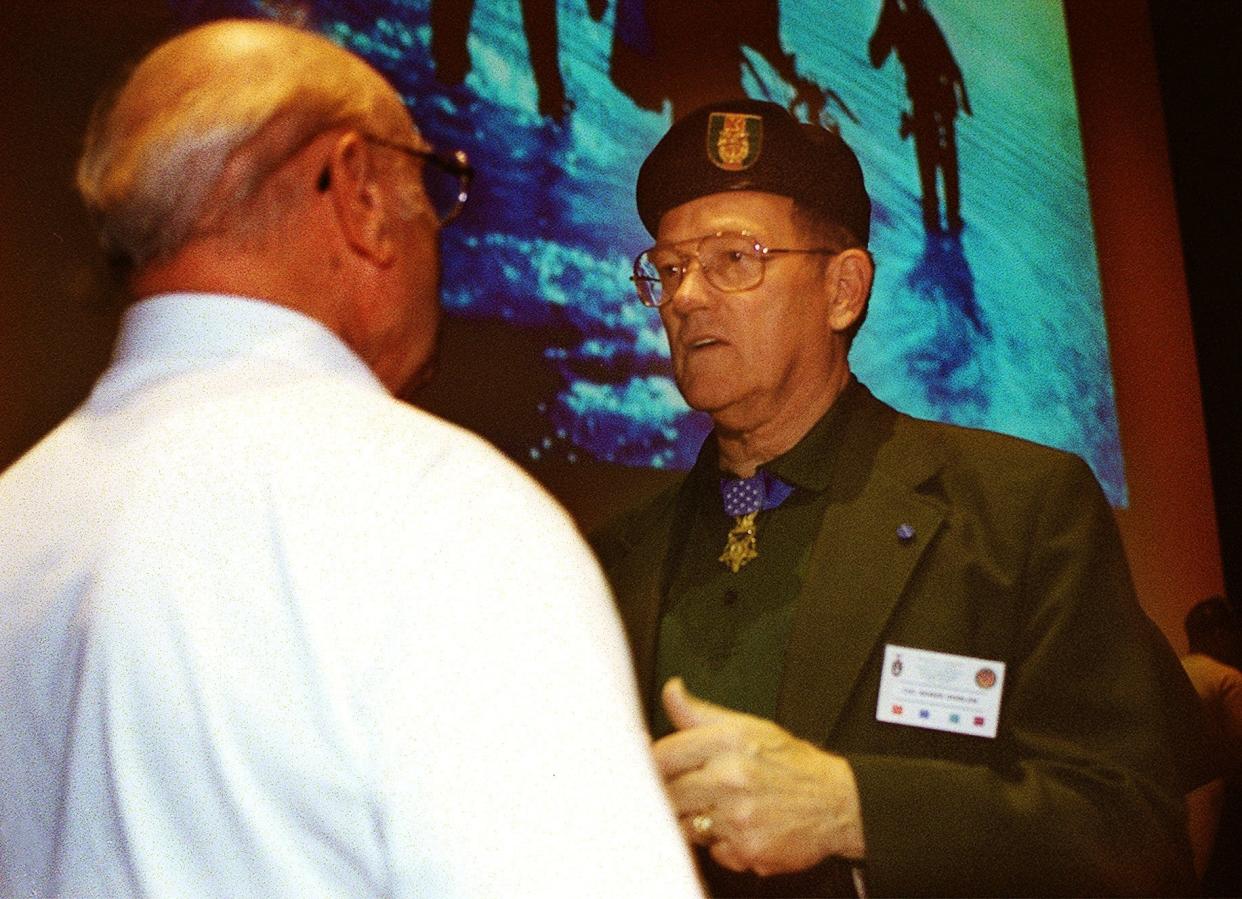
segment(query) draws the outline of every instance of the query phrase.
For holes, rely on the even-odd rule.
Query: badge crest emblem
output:
[[[975,684],[982,689],[989,689],[995,685],[997,680],[996,673],[990,668],[985,667],[978,670],[975,676]]]
[[[760,116],[740,113],[714,112],[709,115],[706,145],[708,158],[717,167],[727,171],[742,171],[756,164],[762,150],[763,134],[763,121]]]

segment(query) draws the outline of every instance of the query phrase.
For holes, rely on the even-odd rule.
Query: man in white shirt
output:
[[[438,315],[438,231],[464,201],[469,173],[463,156],[434,158],[397,94],[370,66],[323,38],[269,22],[220,22],[187,32],[150,53],[91,125],[78,184],[136,298],[125,314],[113,362],[80,409],[0,478],[0,895],[370,895],[695,895],[699,887],[650,760],[627,655],[603,577],[565,514],[545,493],[482,441],[392,398],[431,372]],[[456,188],[439,208],[429,181],[442,175]]]

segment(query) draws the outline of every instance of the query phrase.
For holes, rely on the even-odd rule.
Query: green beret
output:
[[[708,104],[677,121],[653,149],[639,171],[636,188],[637,207],[642,222],[654,238],[661,217],[672,208],[704,195],[735,190],[763,191],[792,198],[803,207],[820,211],[826,218],[850,230],[865,246],[869,239],[871,204],[858,160],[848,145],[834,132],[815,125],[800,123],[783,107],[770,102],[745,99]]]

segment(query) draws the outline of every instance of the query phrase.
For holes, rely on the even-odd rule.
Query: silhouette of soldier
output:
[[[858,120],[835,91],[822,88],[797,73],[794,55],[785,52],[780,40],[779,5],[769,0],[713,0],[693,4],[680,0],[617,0],[610,71],[614,84],[642,108],[661,112],[665,101],[671,101],[673,122],[706,103],[747,97],[742,85],[743,71],[755,71],[742,49],[747,46],[760,55],[796,92],[790,108],[805,105],[806,119],[817,123],[829,102],[835,103],[853,122]]]
[[[869,59],[875,68],[880,68],[893,50],[906,73],[906,88],[912,109],[902,112],[899,130],[902,140],[913,135],[921,187],[924,226],[929,233],[941,230],[937,189],[937,171],[943,177],[946,221],[949,232],[958,233],[963,225],[960,210],[960,186],[954,120],[960,107],[968,115],[972,114],[961,72],[938,25],[921,0],[884,0],[877,24],[868,44]]]
[[[561,122],[570,108],[559,66],[559,51],[556,0],[520,0],[521,14],[538,95],[537,106],[540,114]],[[471,67],[467,43],[475,0],[431,0],[430,11],[431,35],[431,50],[437,79],[445,84],[461,84]]]

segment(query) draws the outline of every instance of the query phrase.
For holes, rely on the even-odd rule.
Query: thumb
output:
[[[735,713],[727,709],[691,694],[680,677],[673,677],[666,682],[662,690],[662,702],[668,718],[677,730],[682,730],[716,723]]]

